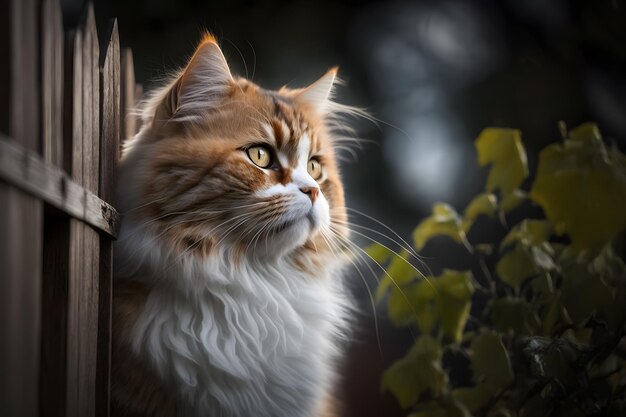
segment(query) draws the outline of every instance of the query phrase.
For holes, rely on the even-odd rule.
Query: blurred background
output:
[[[306,86],[335,64],[348,85],[338,90],[338,101],[368,109],[380,122],[353,121],[361,137],[367,139],[354,159],[349,154],[343,168],[348,205],[382,221],[405,238],[436,201],[446,201],[460,210],[483,185],[484,173],[478,168],[472,141],[485,126],[521,128],[533,173],[539,149],[560,137],[556,122],[563,120],[569,128],[594,119],[606,137],[623,149],[626,143],[626,2],[621,0],[524,0],[342,1],[304,0],[288,1],[132,0],[94,1],[99,27],[105,27],[109,18],[118,17],[122,44],[133,49],[137,79],[147,91],[169,70],[180,67],[192,53],[202,31],[207,29],[217,36],[233,70],[267,88]],[[373,313],[367,289],[374,290],[377,280],[365,271],[365,283],[356,273],[350,283],[361,305],[356,336],[343,369],[340,396],[345,404],[346,416],[394,416],[402,414],[393,398],[379,390],[381,371],[404,352],[414,336],[391,327],[384,317],[384,307]],[[423,253],[426,265],[437,274],[442,264],[464,263],[464,251],[444,239],[431,242]],[[70,25],[78,20],[83,0],[62,0],[64,19]],[[351,219],[365,226],[373,224],[361,215]],[[378,317],[378,336],[373,315]]]

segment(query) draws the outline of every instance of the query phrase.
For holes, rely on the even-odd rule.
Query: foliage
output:
[[[379,263],[387,265],[377,292],[378,302],[386,298],[389,318],[397,326],[415,326],[420,334],[406,355],[391,365],[382,377],[382,388],[391,392],[412,417],[451,416],[541,416],[626,415],[626,307],[626,268],[624,261],[626,218],[626,158],[616,147],[605,144],[596,125],[587,123],[565,134],[562,141],[548,146],[541,151],[534,180],[527,191],[521,189],[529,175],[526,155],[519,130],[486,128],[476,140],[479,165],[490,165],[485,191],[474,198],[461,214],[445,203],[434,204],[432,215],[421,221],[413,232],[414,247],[420,252],[432,238],[444,236],[466,247],[475,263],[467,271],[445,270],[438,276],[421,277],[410,263],[415,254],[412,248],[396,253],[380,246],[371,246],[368,251]],[[467,236],[480,216],[501,225],[503,237],[495,242],[471,244]],[[542,208],[545,218],[526,218],[518,215],[534,205]],[[455,357],[454,366],[464,367],[470,378],[455,378],[447,357]],[[521,220],[509,225],[516,212]]]

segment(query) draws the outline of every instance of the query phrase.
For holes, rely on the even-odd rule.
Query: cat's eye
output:
[[[262,168],[267,168],[272,164],[272,159],[270,151],[266,146],[260,145],[256,145],[246,149],[247,154],[251,161],[256,165]]]
[[[322,169],[321,165],[318,160],[314,159],[310,159],[307,164],[307,170],[309,174],[312,178],[316,180],[320,178],[322,173]]]

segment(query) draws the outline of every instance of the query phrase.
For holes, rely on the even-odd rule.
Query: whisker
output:
[[[392,242],[399,247],[407,251],[410,256],[426,268],[428,268],[425,263],[421,258],[410,246],[406,246],[396,240],[381,232],[366,226],[360,225],[353,222],[345,222],[335,221],[335,223],[344,226],[348,226],[350,231],[351,232],[361,236],[365,237],[369,240],[373,240],[372,238],[357,231],[349,228],[352,227],[357,227],[376,234],[387,239]],[[379,243],[378,241],[374,241],[375,243]]]
[[[420,257],[419,256],[409,243],[390,227],[385,224],[381,221],[363,212],[353,208],[347,207],[346,206],[346,210],[355,213],[375,222],[389,231],[393,234],[405,244],[407,248],[410,248],[410,250],[416,257]]]
[[[376,338],[379,351],[382,359],[383,356],[382,345],[380,335],[380,329],[377,312],[376,305],[372,292],[366,279],[362,272],[355,261],[351,257],[347,257],[359,275],[366,289],[368,294],[374,320],[374,325]],[[334,246],[331,242],[332,238],[327,236],[325,231],[322,229],[320,234],[322,237],[331,248]],[[367,262],[363,262],[367,265],[371,272],[375,280],[379,279],[371,267]],[[349,248],[347,248],[353,256],[358,255],[354,251]]]
[[[396,256],[401,259],[423,278],[432,285],[432,284],[426,275],[418,269],[410,262],[397,252],[385,245],[379,241],[371,237],[357,231],[351,229],[351,233],[354,233],[367,239],[374,243],[379,245],[387,250]]]
[[[413,305],[408,298],[406,294],[393,277],[389,274],[385,268],[363,249],[358,246],[344,237],[339,235],[335,232],[337,238],[343,240],[346,244],[350,245],[372,260],[383,272],[390,280],[392,283],[398,290],[417,319],[418,316]],[[426,277],[425,279],[430,282]]]

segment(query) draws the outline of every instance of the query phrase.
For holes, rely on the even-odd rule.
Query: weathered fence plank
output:
[[[84,253],[83,247],[84,225],[76,219],[70,219],[70,243],[68,289],[68,304],[66,361],[67,365],[66,396],[67,416],[79,416],[78,403],[81,391],[79,386],[82,382],[79,376],[81,363],[79,361],[81,346],[80,329],[80,301],[79,281],[84,275],[83,265]],[[68,170],[72,177],[79,185],[83,185],[83,178],[82,107],[82,36],[81,31],[77,30],[69,35],[67,42],[70,47],[66,48],[66,70],[72,74],[66,73],[66,92],[65,101],[70,103],[66,109],[66,136],[65,157],[69,165]]]
[[[41,348],[39,413],[41,417],[65,415],[67,302],[69,247],[69,218],[51,206],[46,205],[44,213],[43,253],[41,315]],[[61,168],[63,164],[63,75],[64,36],[61,9],[58,0],[42,0],[40,21],[41,25],[40,71],[42,112],[41,117],[43,162]],[[28,185],[37,185],[32,175],[26,179]],[[50,182],[55,176],[46,174],[45,179]],[[35,162],[28,167],[38,166]],[[3,165],[8,168],[9,163]],[[27,172],[28,168],[21,171]]]
[[[0,336],[4,340],[0,345],[0,416],[37,416],[38,404],[40,341],[41,259],[42,202],[5,182],[0,182]],[[38,74],[37,2],[33,0],[2,0],[0,18],[2,51],[5,60],[0,71],[0,81],[3,85],[0,97],[0,131],[9,136],[19,145],[35,152],[40,152]]]
[[[113,207],[71,179],[61,170],[53,166],[46,165],[39,156],[23,149],[0,133],[0,180],[4,180],[56,208],[65,214],[90,225],[112,238],[116,238],[119,231],[119,215]]]
[[[134,70],[132,49],[124,48],[121,54],[121,101],[122,115],[120,132],[123,140],[133,136],[137,133],[139,125],[137,116],[134,113],[136,105],[136,86]]]
[[[70,224],[70,263],[68,313],[68,338],[67,361],[68,366],[67,405],[67,416],[90,417],[95,415],[96,375],[98,319],[99,253],[99,234],[88,225],[72,220]],[[75,131],[78,135],[73,137],[73,160],[76,165],[72,175],[88,190],[97,193],[99,188],[98,178],[99,168],[99,75],[98,59],[99,52],[93,5],[88,3],[76,34],[74,48],[75,65],[74,104],[74,123]],[[77,76],[80,72],[80,84]]]
[[[116,169],[120,151],[121,108],[120,63],[120,49],[117,20],[112,20],[109,26],[106,39],[108,43],[102,47],[101,72],[101,155],[100,178],[100,197],[106,201],[113,201],[116,182]]]
[[[116,179],[116,168],[119,157],[120,113],[120,51],[117,21],[113,20],[109,26],[105,40],[106,44],[102,46],[100,90],[101,106],[101,155],[100,178],[100,195],[103,200],[113,201]],[[113,261],[112,242],[108,237],[103,237],[100,242],[100,260],[99,303],[98,360],[96,388],[96,412],[99,417],[108,417],[110,413],[111,352],[112,286]]]
[[[119,216],[111,204],[114,198],[115,174],[120,151],[120,139],[134,135],[140,126],[135,115],[125,117],[141,95],[141,87],[135,84],[131,50],[121,54],[116,20],[111,22],[103,47],[99,48],[93,5],[87,4],[77,29],[65,34],[59,0],[0,0],[0,55],[7,57],[7,65],[0,65],[0,340],[0,416],[36,416],[109,417],[110,392],[112,267],[112,243],[118,234]]]
[[[41,11],[41,57],[42,135],[43,156],[46,162],[57,166],[62,166],[63,151],[62,130],[63,56],[64,40],[61,11],[58,0],[43,0]]]
[[[66,403],[65,391],[66,385],[67,308],[69,261],[70,219],[62,213],[56,210],[51,206],[46,206],[44,222],[42,297],[42,333],[40,381],[40,404],[39,413],[40,417],[56,417],[65,415]]]

